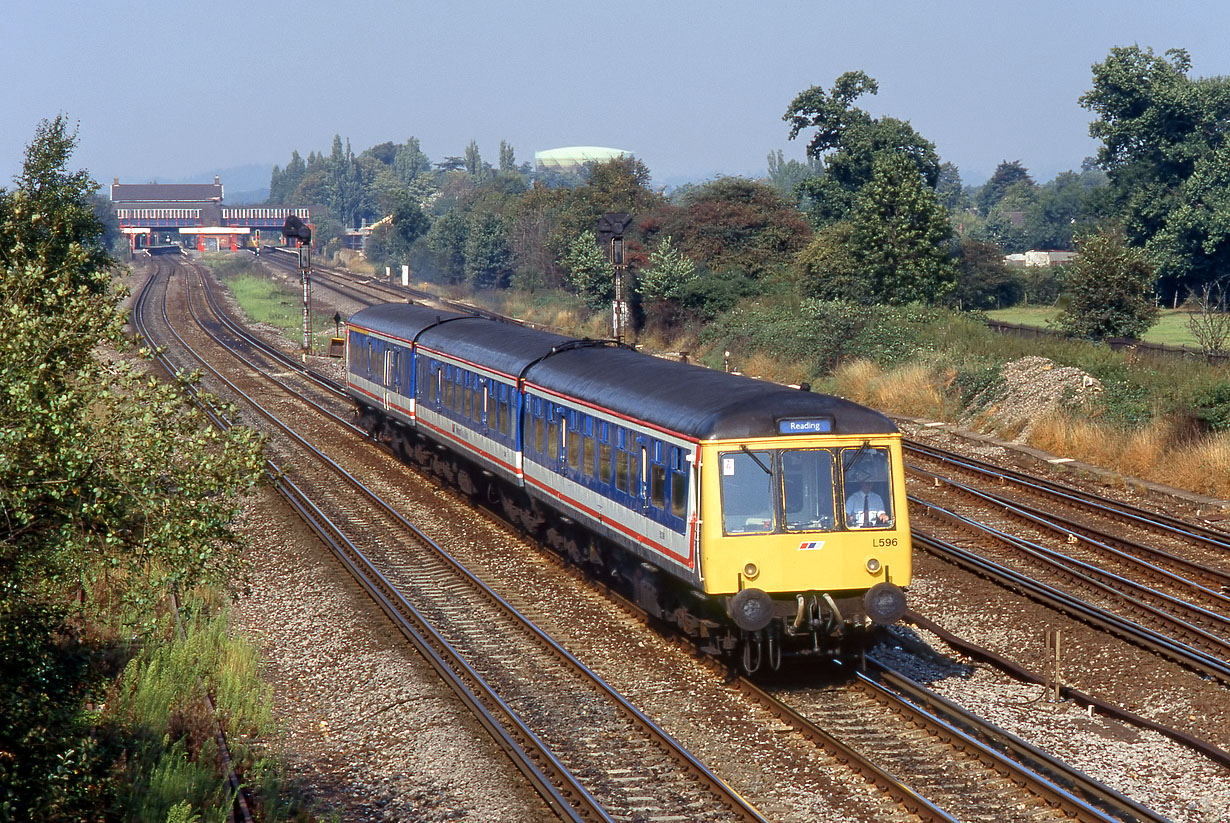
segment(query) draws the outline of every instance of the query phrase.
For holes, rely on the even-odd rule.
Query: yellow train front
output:
[[[830,417],[776,420],[780,431],[773,436],[702,441],[700,452],[700,560],[705,594],[724,603],[730,620],[743,632],[739,648],[745,669],[779,668],[783,652],[843,655],[864,641],[869,626],[896,622],[905,610],[904,590],[911,577],[911,547],[899,434],[885,431],[852,437],[833,434],[836,422]]]

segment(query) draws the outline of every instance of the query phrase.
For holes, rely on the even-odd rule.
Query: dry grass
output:
[[[856,402],[887,412],[912,416],[944,419],[948,410],[944,394],[939,390],[940,380],[932,366],[922,363],[910,363],[885,371],[875,363],[865,360],[846,361],[833,374],[833,388],[840,395]]]
[[[1230,500],[1230,435],[1226,434],[1189,439],[1172,422],[1160,420],[1146,427],[1133,429],[1056,412],[1038,420],[1029,439],[1031,445],[1057,455],[1078,455],[1080,460],[1137,478]]]

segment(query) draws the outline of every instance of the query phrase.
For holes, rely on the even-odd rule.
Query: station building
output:
[[[224,190],[219,178],[215,176],[213,184],[121,184],[116,177],[110,189],[110,198],[123,233],[129,237],[131,250],[172,243],[202,251],[234,250],[258,244],[261,230],[278,237],[287,217],[293,214],[310,223],[311,210],[307,207],[228,207],[223,204]]]

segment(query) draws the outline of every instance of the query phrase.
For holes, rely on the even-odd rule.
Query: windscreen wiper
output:
[[[745,445],[741,445],[740,448],[744,452],[768,475],[772,476],[772,471],[761,462],[760,458]]]

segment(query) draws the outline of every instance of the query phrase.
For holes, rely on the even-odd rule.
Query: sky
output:
[[[1080,164],[1097,149],[1078,99],[1091,86],[1091,68],[1116,45],[1188,50],[1194,76],[1230,75],[1230,4],[1157,0],[992,2],[887,2],[628,0],[619,3],[375,0],[274,2],[218,0],[204,4],[8,0],[0,29],[0,186],[9,187],[39,122],[62,113],[78,125],[79,144],[72,163],[103,183],[169,181],[252,164],[285,166],[293,150],[328,152],[337,133],[357,152],[378,143],[417,137],[431,160],[462,154],[472,138],[492,164],[502,139],[514,146],[517,162],[532,160],[534,151],[582,144],[630,150],[646,163],[658,185],[705,180],[717,175],[763,176],[770,151],[802,161],[808,132],[791,142],[782,116],[796,94],[816,84],[828,89],[843,71],[862,70],[877,80],[880,92],[855,104],[874,114],[908,120],[970,184],[981,184],[1003,160],[1022,162],[1040,183]]]

